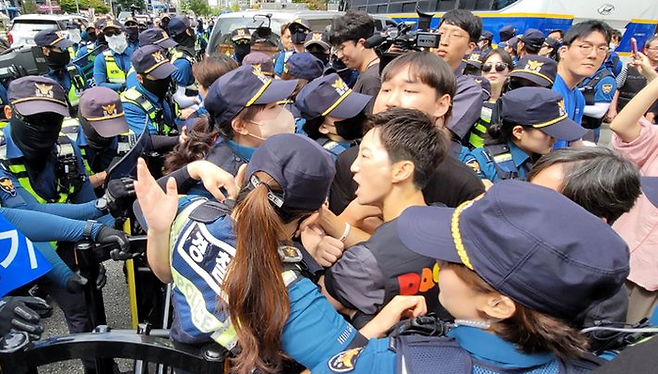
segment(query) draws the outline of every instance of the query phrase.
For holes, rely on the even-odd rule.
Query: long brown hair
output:
[[[522,352],[530,354],[552,352],[559,358],[565,360],[576,358],[581,356],[587,352],[588,344],[586,337],[566,322],[558,318],[531,309],[516,302],[516,312],[509,318],[493,324],[491,328],[494,333],[506,341],[516,344]],[[442,263],[442,269],[448,267],[454,271],[457,276],[478,293],[492,293],[498,292],[477,274],[460,264],[448,263]]]
[[[269,190],[280,191],[280,186],[264,172],[259,172],[255,174],[262,182],[258,186],[242,189],[234,212],[236,221],[235,228],[237,240],[236,253],[228,268],[223,287],[229,300],[228,307],[230,317],[236,331],[239,345],[241,350],[234,360],[233,372],[240,374],[248,374],[255,368],[265,373],[273,373],[279,370],[285,356],[281,348],[281,335],[286,321],[289,315],[289,302],[287,290],[282,278],[282,261],[278,252],[280,243],[291,238],[285,238],[284,227],[285,222],[277,210],[268,199]],[[289,222],[304,215],[302,212],[287,212],[291,218]]]

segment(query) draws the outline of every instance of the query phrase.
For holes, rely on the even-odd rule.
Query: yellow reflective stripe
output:
[[[532,125],[533,128],[541,128],[549,126],[554,124],[567,118],[567,114],[565,112],[565,114],[557,118],[543,123],[537,124]]]
[[[244,107],[248,107],[252,105],[263,93],[266,89],[272,83],[272,79],[269,79],[259,90],[247,103]]]
[[[32,97],[28,98],[18,99],[10,102],[12,103],[10,104],[15,104],[24,102],[33,101],[50,101],[68,107],[68,104],[65,102],[51,98],[45,97]]]
[[[453,239],[454,244],[458,254],[462,262],[465,266],[471,270],[474,270],[467,253],[465,249],[462,241],[462,237],[459,228],[459,224],[460,216],[462,212],[476,201],[482,198],[485,195],[483,194],[474,199],[463,203],[456,208],[453,214],[451,221],[451,232]]]
[[[352,90],[350,89],[348,89],[346,93],[341,96],[337,101],[326,110],[323,112],[322,116],[325,116],[338,106],[345,98],[351,94]]]
[[[116,63],[114,56],[109,51],[104,52],[104,57],[106,65],[106,70],[107,80],[111,83],[125,83],[126,79],[126,74],[120,69]]]

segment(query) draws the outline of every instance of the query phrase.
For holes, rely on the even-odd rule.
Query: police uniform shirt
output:
[[[144,129],[146,123],[148,127],[149,133],[153,135],[157,134],[156,124],[152,122],[148,115],[142,107],[131,102],[123,101],[124,114],[130,129],[139,137]],[[164,119],[164,123],[172,125],[174,124],[174,119],[170,105],[165,99],[161,100],[143,87],[143,85],[138,83],[135,89],[141,93],[151,104],[154,108],[163,110]]]
[[[519,179],[524,179],[531,168],[531,158],[526,152],[520,149],[514,142],[510,141],[506,144],[509,148],[509,152],[499,155],[492,155],[487,151],[486,147],[475,148],[469,152],[461,154],[462,162],[469,167],[483,179],[487,179],[494,183],[500,181],[501,177],[498,172],[495,163],[507,171],[516,173]],[[513,168],[505,167],[511,163],[513,163]]]
[[[552,88],[553,91],[561,94],[564,99],[565,110],[569,118],[576,122],[577,124],[581,124],[585,105],[585,99],[582,93],[581,93],[576,86],[574,89],[570,89],[559,74],[556,77],[555,82]],[[554,149],[564,148],[568,146],[568,142],[564,140],[556,139]]]
[[[85,151],[84,157],[88,164],[90,169],[95,173],[99,173],[108,169],[114,158],[118,156],[117,152],[118,144],[118,137],[114,137],[108,147],[104,152],[100,153],[93,148],[88,146],[88,143],[81,125],[78,129],[76,141],[77,145]]]
[[[194,84],[195,80],[192,71],[192,64],[185,58],[180,57],[176,59],[172,64],[178,69],[171,74],[171,76],[173,81],[177,83],[180,86],[188,86]]]
[[[463,202],[475,198],[486,191],[480,179],[473,171],[453,157],[447,156],[430,179],[427,185],[423,190],[425,201],[429,204],[442,203],[449,207],[457,207]],[[336,214],[340,214],[355,197],[355,192],[358,186],[354,181],[350,167],[358,155],[359,147],[353,147],[341,153],[336,162],[336,174],[331,187],[329,200],[330,210]]]
[[[450,117],[445,126],[453,132],[460,139],[464,139],[481,116],[483,101],[483,92],[481,86],[472,77],[465,75],[456,75],[456,93],[452,100],[452,111]],[[451,155],[457,157],[461,149],[460,142],[453,142],[451,145]]]
[[[229,215],[224,215],[211,223],[205,224],[189,220],[175,235],[177,236],[171,251],[171,269],[175,285],[174,292],[174,300],[175,316],[178,321],[174,323],[171,334],[173,340],[194,343],[209,342],[211,336],[220,344],[235,343],[229,317],[217,304],[228,265],[235,254],[235,238],[232,219]],[[281,339],[283,350],[294,360],[307,367],[313,367],[327,360],[333,355],[347,348],[357,334],[357,330],[344,320],[310,280],[302,277],[287,285],[290,304],[290,313],[284,327]]]
[[[93,76],[96,85],[99,86],[107,87],[116,91],[120,90],[126,84],[116,83],[111,83],[107,81],[108,74],[106,64],[105,56],[103,53],[99,53],[94,60]],[[108,49],[114,57],[116,64],[122,72],[127,75],[132,65],[130,59],[133,51],[128,46],[125,51],[120,54]]]
[[[555,374],[561,373],[561,362],[557,360],[553,354],[549,353],[526,354],[519,351],[514,344],[510,343],[491,333],[473,327],[459,326],[451,329],[444,338],[427,338],[431,339],[443,339],[456,341],[472,358],[472,373],[482,373],[501,372],[495,368],[511,370],[518,374],[525,373],[532,373]],[[367,373],[378,374],[395,374],[401,372],[396,370],[399,360],[396,354],[391,348],[390,338],[373,339],[364,347],[342,352],[332,357],[329,361],[319,365],[312,369],[312,374],[333,373],[342,373],[363,374]],[[428,373],[436,368],[432,367],[416,367],[415,373]],[[454,355],[454,349],[444,354]],[[465,374],[457,371],[453,374]],[[405,357],[405,361],[410,358]]]
[[[68,70],[61,70],[55,71],[50,69],[44,76],[52,79],[59,83],[63,87],[65,92],[67,93],[67,98],[72,83],[69,74]],[[80,67],[76,65],[71,65],[75,67],[78,75],[84,78],[84,75]],[[82,94],[82,90],[87,89],[85,81],[85,86],[77,93],[78,97]],[[65,69],[69,67],[67,66]]]

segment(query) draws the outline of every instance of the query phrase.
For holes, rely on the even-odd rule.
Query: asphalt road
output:
[[[108,282],[103,290],[108,326],[115,329],[130,329],[130,323],[129,306],[127,292],[127,284],[122,270],[123,262],[106,261],[105,265],[107,269]],[[58,336],[67,335],[68,333],[63,314],[59,308],[55,307],[54,315],[45,320],[45,331],[43,338]],[[72,360],[41,367],[40,373],[45,374],[83,374],[82,364],[78,361]],[[600,145],[608,145],[610,141],[611,133],[606,124],[604,124],[601,134]],[[130,369],[131,363],[125,360],[118,360],[120,369],[125,371]]]

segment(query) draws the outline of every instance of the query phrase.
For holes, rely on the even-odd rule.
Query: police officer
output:
[[[44,330],[41,318],[49,317],[52,313],[52,307],[43,299],[36,297],[7,296],[0,299],[0,338],[11,332],[27,332],[30,340],[34,341],[39,340]]]
[[[169,136],[177,133],[174,123],[174,117],[171,102],[167,99],[172,81],[172,73],[177,70],[174,65],[170,63],[166,56],[166,52],[160,47],[155,45],[147,45],[134,52],[132,60],[137,76],[138,84],[121,95],[126,120],[130,130],[138,136],[146,129],[150,134],[162,136],[152,136],[153,146],[158,149],[172,149],[179,141],[179,136]]]
[[[305,86],[297,96],[295,103],[302,117],[306,120],[303,128],[306,133],[332,155],[335,161],[339,154],[356,144],[356,140],[363,136],[363,124],[366,118],[364,109],[372,99],[371,96],[353,92],[337,74],[333,73],[329,75],[315,79]]]
[[[291,33],[291,38],[293,45],[293,50],[280,53],[275,62],[275,74],[281,76],[286,70],[286,63],[292,54],[300,52],[304,52],[304,45],[307,36],[311,31],[311,24],[305,19],[297,18],[287,26]]]
[[[251,34],[247,28],[237,28],[231,32],[231,41],[233,45],[234,49],[233,59],[240,65],[242,65],[242,62],[245,56],[249,54],[251,50]]]
[[[587,356],[587,339],[571,325],[583,317],[589,309],[613,295],[622,287],[629,270],[627,245],[606,223],[558,193],[546,188],[516,181],[508,181],[494,186],[480,199],[465,203],[456,209],[437,207],[410,207],[398,219],[400,241],[411,251],[438,260],[433,277],[439,282],[441,303],[456,319],[438,336],[404,336],[370,340],[368,345],[343,352],[312,369],[312,373],[445,373],[458,374],[507,372],[512,366],[515,373],[587,373],[598,365],[596,358]]]
[[[596,72],[591,76],[585,79],[577,86],[582,92],[585,99],[585,107],[581,124],[585,128],[589,130],[583,139],[597,143],[599,138],[601,125],[617,90],[615,77],[603,63]]]
[[[130,49],[134,51],[140,46],[138,38],[140,32],[137,20],[133,17],[128,17],[124,22],[125,27],[128,40],[128,45]]]
[[[80,130],[77,142],[85,159],[92,184],[96,187],[101,186],[105,179],[107,170],[116,158],[126,153],[135,145],[137,140],[135,134],[129,130],[125,117],[120,97],[116,92],[104,87],[95,87],[86,91],[80,99],[81,106],[79,112]]]
[[[190,19],[186,16],[177,16],[170,21],[168,27],[168,33],[178,44],[173,52],[171,63],[178,69],[171,75],[177,87],[174,99],[181,110],[197,103],[198,89],[195,82],[192,70],[192,65],[197,61],[195,52],[196,34],[191,25]]]
[[[70,55],[67,50],[73,43],[62,35],[61,32],[54,30],[42,30],[36,34],[35,39],[36,45],[41,48],[44,55],[47,58],[49,69],[45,76],[54,80],[62,86],[67,93],[67,98],[71,111],[71,116],[76,116],[80,96],[87,87],[82,70],[77,66],[70,63]]]
[[[307,35],[305,40],[304,45],[305,50],[313,55],[317,58],[322,61],[325,67],[329,64],[329,60],[331,51],[331,46],[327,32],[312,32]]]
[[[159,28],[152,28],[144,31],[139,34],[139,46],[141,47],[153,44],[163,48],[169,57],[173,48],[177,46],[177,43],[170,38],[165,31]],[[126,79],[126,85],[127,89],[133,88],[137,85],[137,81],[135,69],[131,66]]]
[[[122,26],[117,21],[111,20],[103,20],[100,25],[100,28],[109,48],[95,57],[93,73],[94,79],[96,85],[110,88],[118,92],[124,91],[126,87],[126,76],[131,66],[130,60],[132,53]]]
[[[546,88],[528,87],[523,87],[510,91],[503,95],[499,101],[501,117],[487,130],[493,141],[483,147],[473,149],[470,153],[463,155],[462,161],[469,166],[482,178],[494,183],[500,180],[509,179],[524,179],[539,155],[549,153],[556,139],[578,139],[586,133],[584,129],[568,118],[563,106],[562,96]]]
[[[478,44],[480,51],[483,56],[493,49],[492,43],[493,39],[493,33],[489,31],[485,30],[481,34]]]

